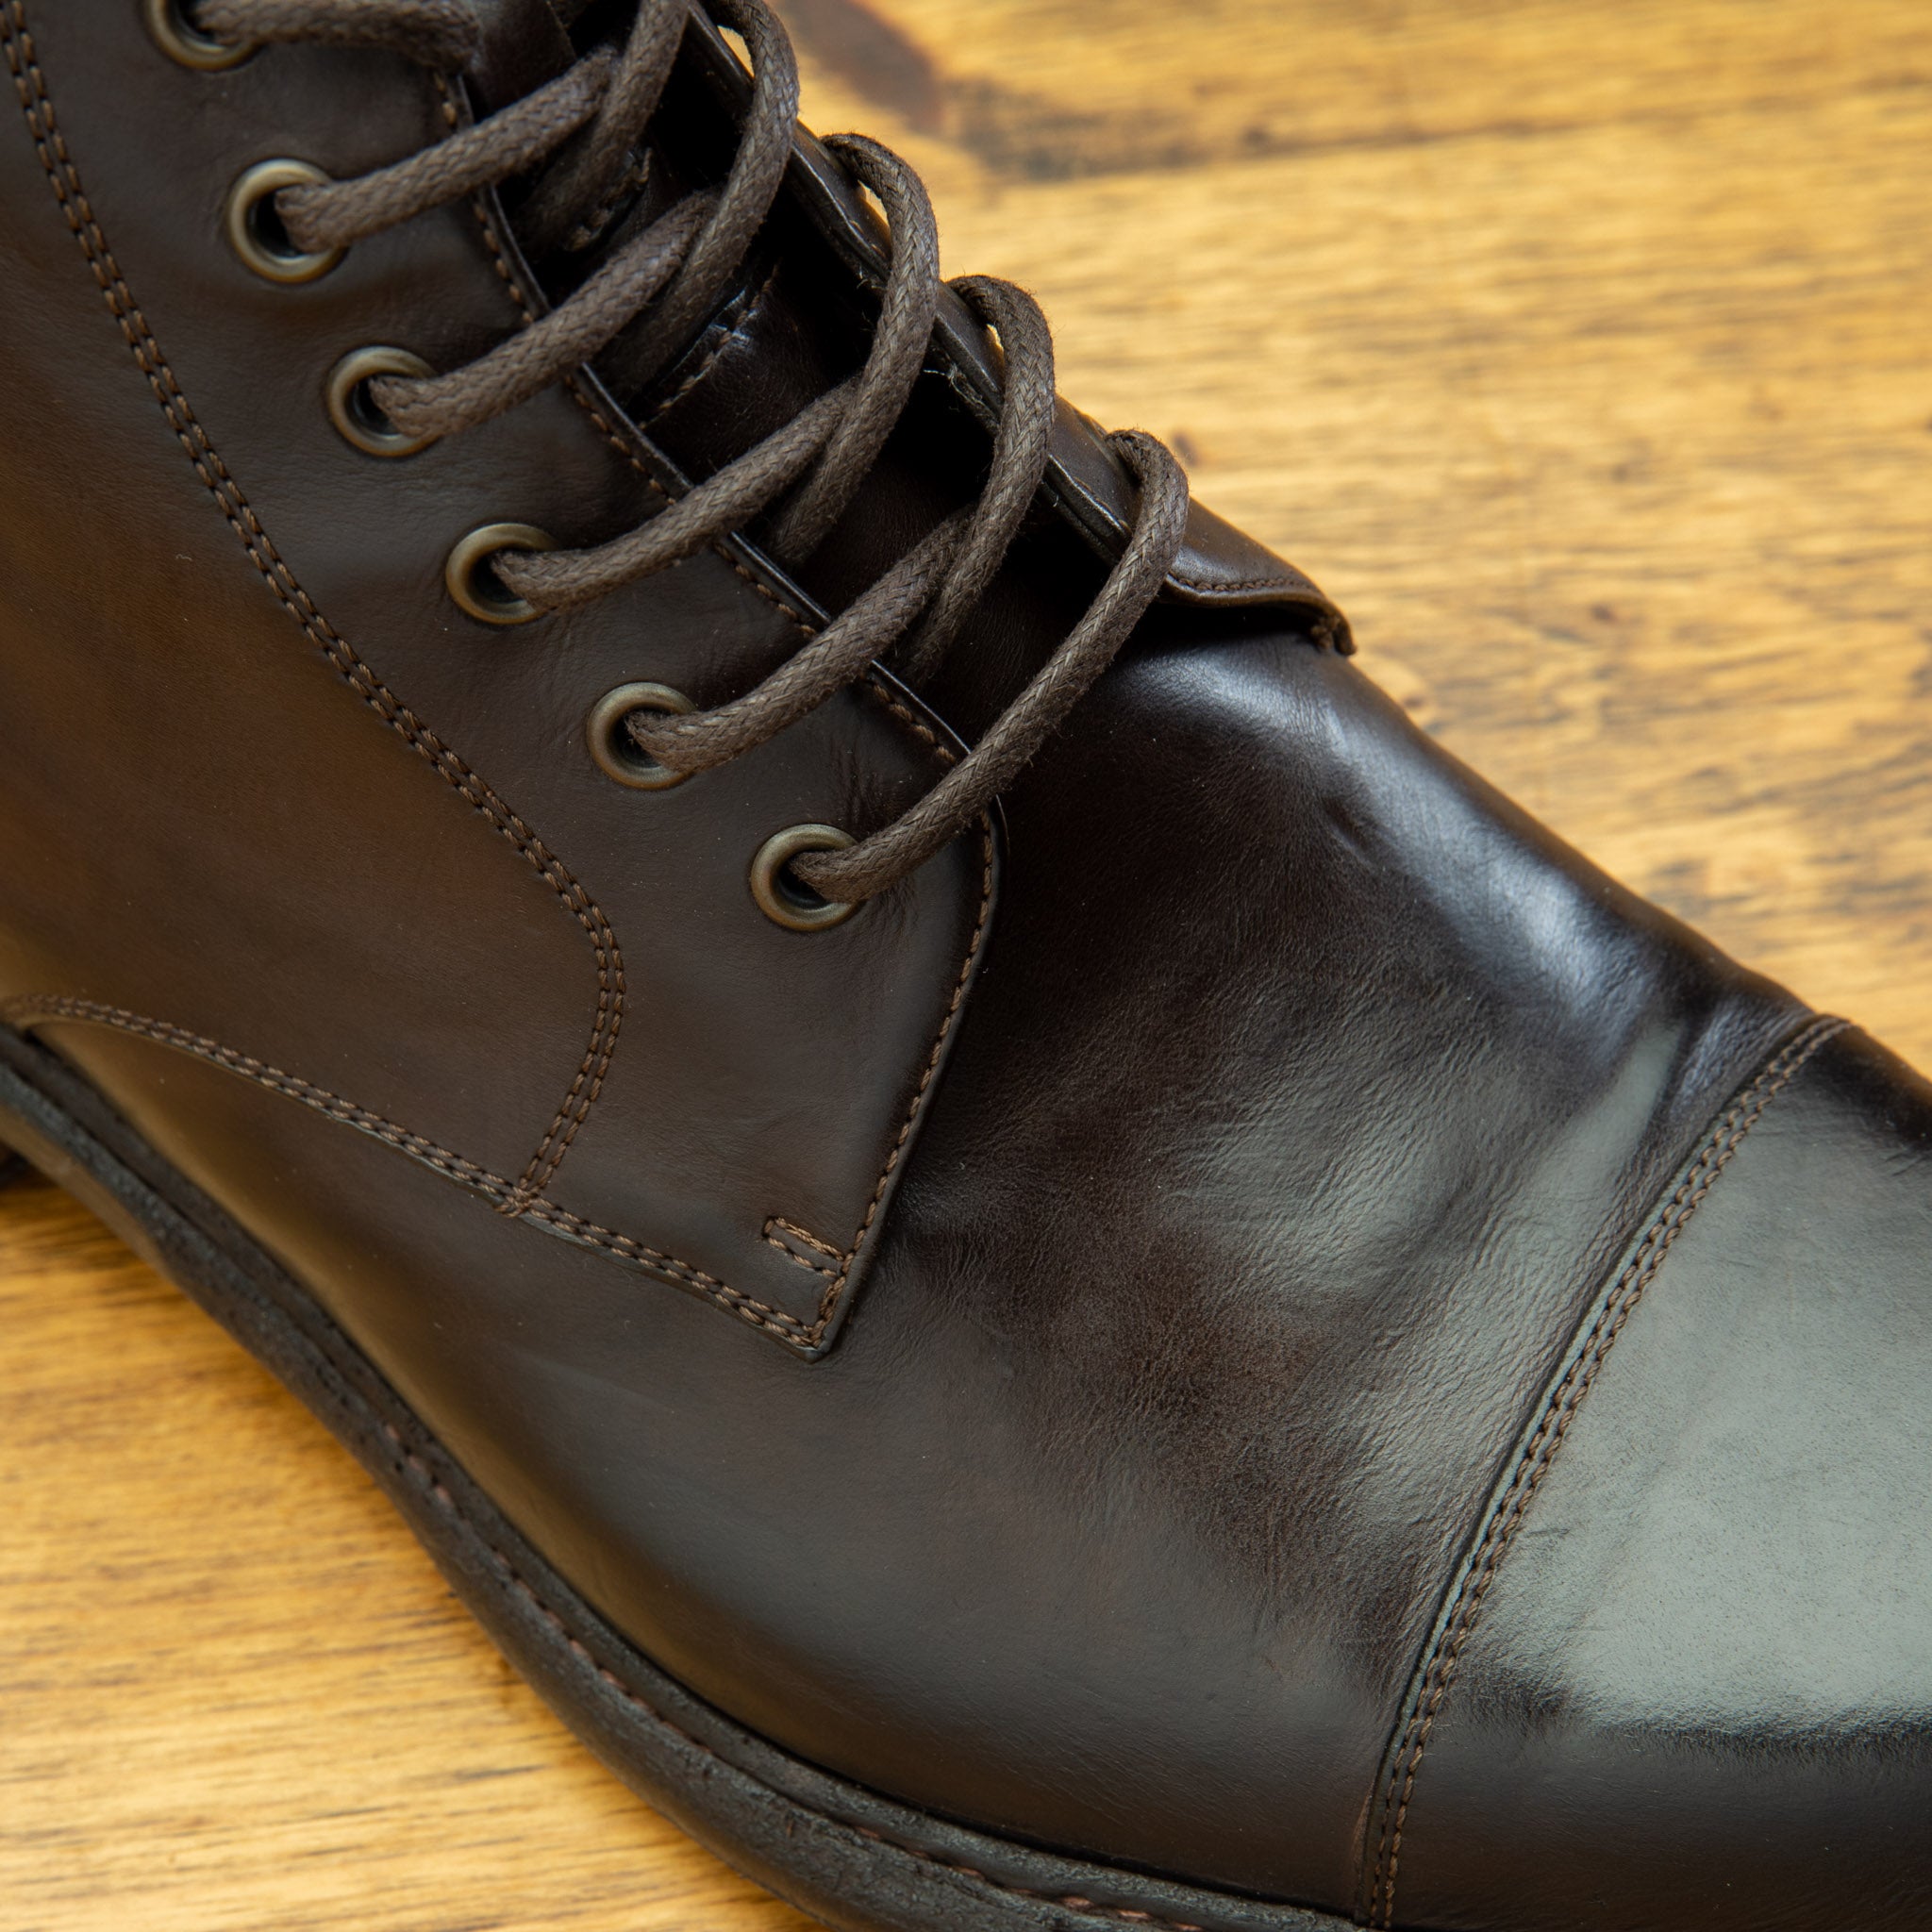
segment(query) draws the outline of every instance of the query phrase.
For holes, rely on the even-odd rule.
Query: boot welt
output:
[[[841,1932],[1091,1932],[1105,1924],[1151,1927],[1153,1932],[1341,1932],[1349,1920],[1298,1907],[1210,1890],[1041,1851],[893,1803],[777,1748],[696,1698],[620,1636],[516,1531],[348,1337],[291,1276],[200,1191],[175,1171],[57,1057],[15,1032],[0,1027],[0,1172],[14,1152],[67,1191],[220,1324],[316,1414],[379,1484],[474,1615],[523,1675],[594,1753],[649,1804],[737,1870]]]

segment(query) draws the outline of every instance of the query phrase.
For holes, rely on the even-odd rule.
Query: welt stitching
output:
[[[1425,1747],[1495,1576],[1603,1364],[1680,1234],[1766,1108],[1811,1058],[1848,1023],[1825,1017],[1813,1021],[1771,1059],[1710,1130],[1676,1189],[1656,1212],[1631,1259],[1601,1302],[1570,1367],[1547,1400],[1536,1429],[1520,1456],[1508,1486],[1493,1507],[1418,1680],[1405,1731],[1391,1760],[1381,1801],[1382,1821],[1374,1877],[1361,1915],[1382,1927],[1392,1926],[1401,1841]]]
[[[190,1029],[101,1003],[59,995],[20,997],[0,1006],[0,1023],[22,1029],[51,1022],[96,1024],[157,1042],[237,1074],[280,1095],[295,1100],[338,1124],[349,1125],[408,1155],[466,1189],[500,1205],[518,1191],[508,1179],[324,1088]],[[609,1253],[699,1291],[706,1298],[790,1342],[812,1345],[822,1331],[704,1271],[631,1237],[583,1219],[544,1196],[526,1200],[519,1217],[577,1243]]]
[[[585,1058],[519,1189],[501,1206],[516,1213],[525,1186],[532,1193],[554,1171],[597,1092],[614,1049],[625,994],[622,959],[614,934],[594,900],[503,800],[395,697],[319,611],[286,564],[195,415],[106,241],[63,137],[27,25],[24,0],[8,0],[0,25],[18,98],[52,191],[130,350],[195,470],[275,594],[345,682],[536,870],[591,940],[598,973],[598,1005]]]
[[[554,1608],[468,1512],[426,1459],[409,1447],[401,1431],[389,1420],[376,1418],[378,1429],[401,1462],[393,1466],[414,1482],[485,1551],[504,1580],[562,1641],[576,1663],[648,1719],[713,1764],[736,1769],[709,1745],[671,1720],[596,1657],[573,1627],[569,1619]],[[1093,1919],[1163,1928],[1163,1932],[1207,1932],[1201,1925],[1130,1907],[1101,1906],[1079,1894],[1055,1895],[1022,1887],[907,1843],[870,1827],[851,1825],[815,1809],[811,1815],[910,1857],[1011,1895],[1055,1905]],[[374,1409],[365,1398],[344,1387],[346,1401],[374,1417]]]

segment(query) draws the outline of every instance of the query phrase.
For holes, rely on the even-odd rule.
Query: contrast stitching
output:
[[[1823,1017],[1807,1025],[1766,1065],[1711,1129],[1676,1189],[1657,1209],[1627,1265],[1601,1300],[1568,1369],[1551,1393],[1506,1488],[1491,1508],[1480,1539],[1442,1618],[1407,1705],[1408,1716],[1384,1782],[1375,1873],[1360,1912],[1372,1924],[1392,1926],[1402,1836],[1426,1745],[1491,1586],[1604,1362],[1675,1241],[1716,1180],[1774,1097],[1825,1043],[1847,1027],[1842,1020]]]
[[[623,961],[614,933],[594,899],[495,791],[397,699],[320,612],[276,551],[251,506],[202,427],[107,242],[58,127],[45,75],[38,63],[22,0],[8,0],[0,28],[19,100],[49,183],[128,346],[195,470],[275,594],[344,681],[534,868],[591,940],[598,972],[598,1001],[590,1043],[563,1101],[503,1211],[514,1214],[548,1182],[600,1092],[621,1025],[624,996]]]
[[[412,1450],[395,1424],[378,1416],[366,1397],[339,1378],[339,1399],[372,1418],[400,1460],[396,1471],[411,1479],[487,1553],[502,1577],[564,1643],[575,1661],[647,1718],[713,1764],[739,1770],[712,1747],[674,1722],[600,1660],[576,1633],[570,1620],[552,1607],[469,1512],[425,1457]],[[855,1825],[790,1798],[788,1803],[834,1826],[1011,1895],[1055,1905],[1095,1919],[1160,1927],[1165,1932],[1208,1932],[1202,1925],[1135,1908],[1101,1906],[1079,1894],[1055,1895],[1022,1887],[907,1843],[869,1827]]]
[[[777,1237],[768,1233],[763,1238],[766,1243],[792,1264],[830,1278],[836,1278],[840,1271],[831,1265],[814,1261],[797,1253]]]
[[[23,1031],[48,1023],[93,1024],[161,1044],[232,1073],[388,1144],[498,1207],[522,1196],[518,1218],[575,1243],[599,1249],[702,1293],[707,1298],[793,1344],[813,1347],[824,1330],[728,1285],[711,1274],[635,1239],[585,1219],[546,1197],[524,1194],[522,1186],[324,1088],[191,1029],[93,1001],[55,995],[19,997],[0,1006],[0,1023]]]
[[[837,1277],[847,1259],[846,1254],[792,1222],[774,1216],[767,1221],[762,1231],[765,1242],[794,1264],[831,1278]],[[827,1259],[816,1261],[797,1252],[791,1242],[802,1244]]]
[[[765,1230],[768,1236],[774,1230],[788,1234],[822,1255],[835,1259],[840,1258],[841,1251],[795,1223],[780,1217],[774,1217],[767,1222]]]

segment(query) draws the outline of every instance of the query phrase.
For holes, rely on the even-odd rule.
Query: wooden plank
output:
[[[1366,663],[1453,746],[1617,871],[1819,1003],[1866,1019],[1920,1061],[1932,1061],[1932,1004],[1922,986],[1932,897],[1932,273],[1924,158],[1932,150],[1932,15],[1912,0],[791,0],[815,125],[868,125],[926,171],[946,227],[949,268],[1009,274],[1043,295],[1059,331],[1064,387],[1096,415],[1172,436],[1204,494],[1307,566],[1355,616]],[[726,1873],[624,1794],[550,1720],[449,1599],[426,1559],[325,1433],[220,1334],[48,1188],[0,1193],[0,1892],[8,1924],[75,1932],[354,1925],[363,1932],[495,1926],[772,1932],[804,1923]]]

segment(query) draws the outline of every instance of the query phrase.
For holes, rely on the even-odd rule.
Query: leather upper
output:
[[[1420,1768],[1400,1864],[1397,1922],[1447,1926],[1675,1926],[1694,1901],[1699,1926],[1776,1932],[1824,1924],[1914,1925],[1932,1912],[1927,1856],[1932,1831],[1931,1522],[1925,1505],[1932,1431],[1925,1381],[1931,1352],[1932,1089],[1858,1033],[1826,1040],[1765,1110],[1630,1315],[1484,1606]]]
[[[490,206],[418,220],[295,291],[254,280],[220,240],[222,197],[248,163],[291,153],[347,175],[433,140],[448,102],[403,62],[335,50],[275,50],[220,76],[173,68],[110,0],[0,0],[21,114],[0,140],[0,364],[12,445],[0,477],[0,1021],[38,1032],[310,1288],[525,1532],[639,1647],[745,1725],[907,1803],[1055,1848],[1413,1927],[1916,1926],[1932,1907],[1925,1825],[1927,1364],[1923,1088],[1588,866],[1426,740],[1332,646],[1344,635],[1307,580],[1201,513],[1171,594],[988,823],[842,927],[807,937],[767,924],[744,890],[750,852],[788,823],[878,824],[925,789],[1094,595],[1123,485],[1070,411],[1057,486],[941,678],[922,697],[882,673],[745,758],[658,795],[615,787],[584,750],[584,713],[613,684],[650,677],[712,704],[756,682],[918,527],[973,487],[975,376],[930,381],[869,494],[794,582],[747,543],[703,555],[572,616],[493,633],[458,615],[441,588],[448,547],[476,523],[516,518],[591,542],[627,526],[835,374],[859,311],[810,152],[758,286],[777,292],[709,331],[659,397],[620,397],[594,375],[400,464],[350,451],[318,401],[337,357],[393,341],[443,366],[480,352],[541,296]],[[1646,1274],[1659,1222],[1785,1056],[1803,1054]],[[478,98],[541,77],[504,8]],[[1639,1274],[1642,1284],[1550,1452],[1547,1422]]]

